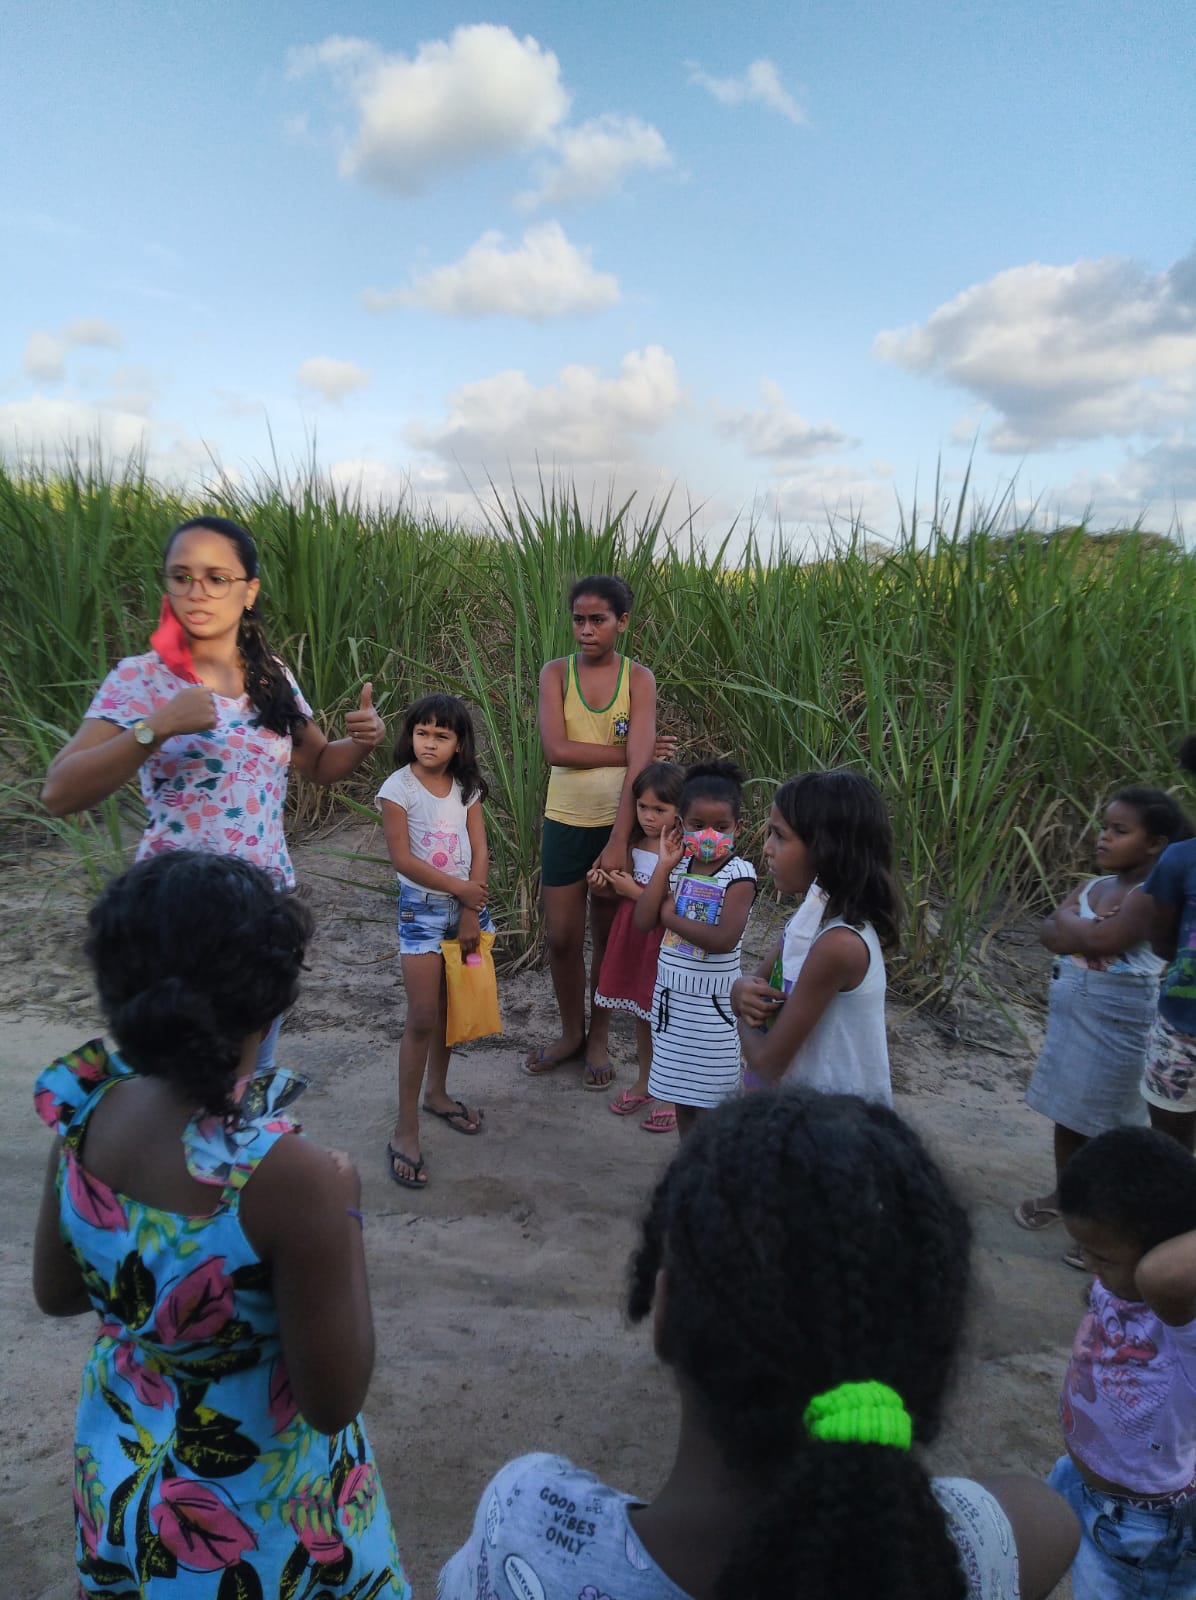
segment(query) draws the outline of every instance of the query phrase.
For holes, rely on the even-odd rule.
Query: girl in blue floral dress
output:
[[[231,857],[177,851],[140,863],[108,887],[90,914],[87,950],[120,1057],[95,1040],[53,1064],[37,1081],[37,1111],[62,1136],[50,1161],[35,1242],[34,1287],[39,1307],[57,1317],[97,1311],[101,1323],[82,1378],[74,1467],[79,1593],[86,1600],[305,1600],[406,1600],[409,1592],[370,1446],[359,1415],[373,1363],[373,1335],[361,1235],[360,1180],[347,1159],[309,1145],[285,1111],[304,1083],[285,1071],[251,1077],[261,1031],[293,1000],[310,928],[309,913],[260,869]],[[242,1078],[249,1080],[239,1105],[232,1098]]]

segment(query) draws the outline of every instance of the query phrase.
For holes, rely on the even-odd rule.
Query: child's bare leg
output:
[[[585,1050],[585,1083],[590,1087],[602,1089],[614,1081],[615,1071],[609,1060],[609,1038],[610,1012],[594,1003],[602,960],[607,940],[617,907],[613,901],[592,895],[590,902],[591,957],[590,970],[590,1021]]]
[[[1166,1110],[1148,1102],[1148,1108],[1151,1126],[1174,1137],[1190,1152],[1196,1152],[1196,1112]]]
[[[675,1108],[677,1120],[677,1129],[679,1138],[684,1139],[686,1135],[694,1129],[706,1108],[681,1105],[677,1104]]]
[[[648,1082],[652,1060],[652,1024],[637,1017],[635,1024],[635,1030],[638,1076],[628,1092],[632,1096],[648,1096]]]
[[[428,1052],[422,1106],[426,1110],[444,1117],[455,1130],[466,1134],[479,1132],[483,1119],[481,1111],[470,1107],[450,1095],[447,1088],[447,1073],[452,1051],[445,1042],[447,1023],[447,992],[442,967],[437,1015]]]
[[[534,1051],[525,1064],[530,1071],[549,1070],[561,1061],[581,1053],[585,1042],[585,986],[584,941],[586,905],[588,886],[583,879],[576,883],[563,886],[544,886],[543,899],[550,971],[561,1023],[561,1031],[558,1039]]]
[[[400,957],[407,1000],[406,1017],[398,1055],[398,1115],[391,1138],[392,1151],[401,1152],[402,1159],[392,1156],[392,1165],[397,1175],[409,1179],[418,1177],[416,1166],[421,1157],[418,1114],[421,1088],[435,1031],[443,979],[443,958],[438,952]]]
[[[1063,1125],[1056,1123],[1053,1128],[1053,1143],[1056,1184],[1051,1193],[1035,1198],[1026,1198],[1015,1209],[1014,1216],[1019,1225],[1031,1231],[1039,1231],[1057,1221],[1060,1215],[1059,1180],[1065,1167],[1081,1147],[1088,1142],[1088,1136],[1080,1134]]]

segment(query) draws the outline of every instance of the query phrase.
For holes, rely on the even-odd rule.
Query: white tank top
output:
[[[836,994],[785,1072],[783,1082],[808,1086],[825,1092],[848,1093],[891,1105],[892,1097],[885,1019],[886,974],[880,943],[871,923],[850,930],[862,939],[869,953],[868,971],[855,989]],[[812,943],[816,944],[831,928],[849,926],[840,918],[828,920]]]

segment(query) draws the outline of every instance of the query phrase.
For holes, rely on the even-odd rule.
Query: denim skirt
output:
[[[1027,1104],[1043,1115],[1081,1135],[1092,1137],[1117,1126],[1147,1124],[1148,1115],[1140,1089],[1150,1031],[1157,1009],[1159,986],[1156,977],[1138,973],[1088,970],[1066,956],[1055,960],[1050,988],[1046,1035],[1026,1097]]]

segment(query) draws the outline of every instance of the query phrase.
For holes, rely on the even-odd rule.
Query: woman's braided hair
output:
[[[308,719],[299,709],[294,690],[281,661],[271,650],[259,609],[259,601],[243,612],[238,629],[237,644],[243,663],[246,693],[255,712],[257,725],[300,743]],[[249,578],[259,577],[259,562],[255,542],[245,528],[232,520],[214,515],[203,515],[179,524],[167,538],[163,562],[168,562],[171,547],[178,536],[191,529],[204,529],[221,535],[233,544]]]
[[[718,1600],[772,1600],[785,1572],[808,1600],[871,1595],[893,1600],[955,1600],[968,1592],[945,1517],[915,1456],[878,1444],[814,1442],[802,1423],[810,1399],[845,1382],[874,1380],[890,1385],[902,1397],[918,1442],[936,1434],[965,1315],[970,1230],[967,1217],[917,1136],[887,1108],[851,1097],[789,1089],[730,1100],[698,1122],[655,1191],[632,1263],[628,1313],[637,1322],[651,1310],[658,1270],[666,1272],[660,1357],[679,1372],[730,1467],[759,1489],[758,1512],[716,1583]]]
[[[280,892],[265,871],[238,858],[193,851],[168,851],[138,864],[108,884],[89,914],[85,952],[95,975],[100,1002],[124,1058],[138,1073],[170,1079],[184,1095],[215,1115],[235,1117],[231,1098],[245,1038],[266,1027],[295,1000],[305,950],[312,933],[312,915],[294,893]]]

